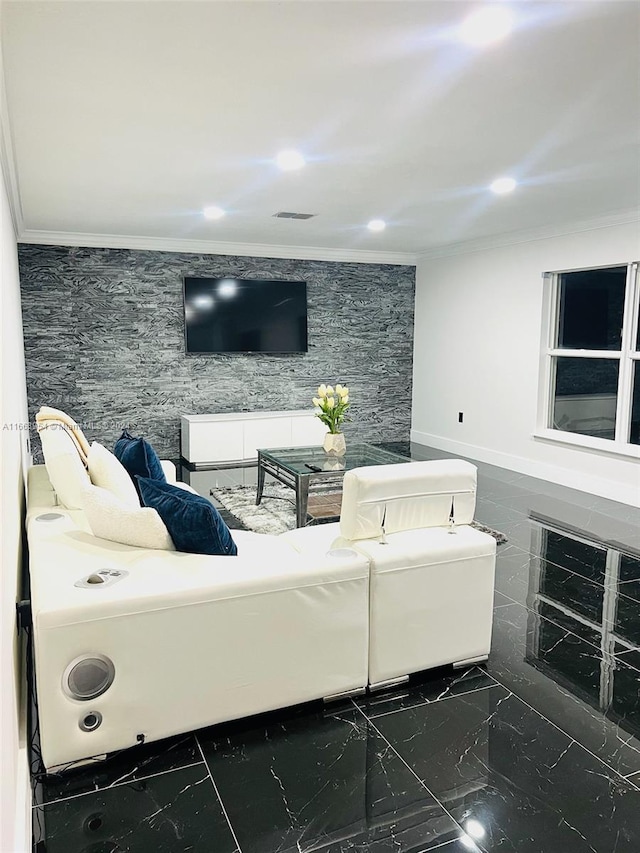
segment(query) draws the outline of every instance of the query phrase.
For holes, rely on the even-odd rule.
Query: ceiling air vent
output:
[[[281,211],[273,215],[276,218],[280,218],[300,220],[306,220],[314,217],[316,214],[301,213]]]

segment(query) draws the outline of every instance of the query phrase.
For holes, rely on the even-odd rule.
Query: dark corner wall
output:
[[[363,440],[408,440],[410,431],[415,277],[415,267],[96,248],[20,245],[19,256],[30,422],[41,404],[63,409],[82,425],[89,440],[98,440],[111,449],[123,425],[148,438],[163,458],[179,458],[180,414],[309,409],[319,382],[348,384],[352,394],[351,422],[344,427],[346,436]],[[234,355],[186,356],[184,349],[182,279],[184,275],[306,280],[308,295],[309,353],[293,355]],[[34,455],[40,459],[39,440],[33,442]]]

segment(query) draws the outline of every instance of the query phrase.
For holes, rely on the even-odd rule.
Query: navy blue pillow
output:
[[[227,556],[237,556],[237,547],[226,524],[215,507],[206,499],[178,487],[149,478],[137,477],[144,506],[155,508],[167,528],[177,550],[183,552]]]
[[[129,474],[140,497],[141,496],[137,478],[138,476],[166,483],[166,478],[158,456],[154,449],[144,438],[133,436],[125,429],[120,438],[116,442],[114,448],[114,454]]]

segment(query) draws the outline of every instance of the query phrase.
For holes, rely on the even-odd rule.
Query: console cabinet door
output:
[[[236,422],[211,421],[190,424],[189,461],[196,463],[210,463],[236,461],[243,460],[243,435],[242,426]]]
[[[291,423],[291,417],[277,418],[253,419],[244,422],[244,459],[249,460],[257,459],[257,449],[262,448],[282,448],[292,446]]]

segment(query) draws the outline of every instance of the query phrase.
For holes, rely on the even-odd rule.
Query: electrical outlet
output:
[[[459,423],[463,423],[463,412],[459,412],[458,415],[458,421]]]

